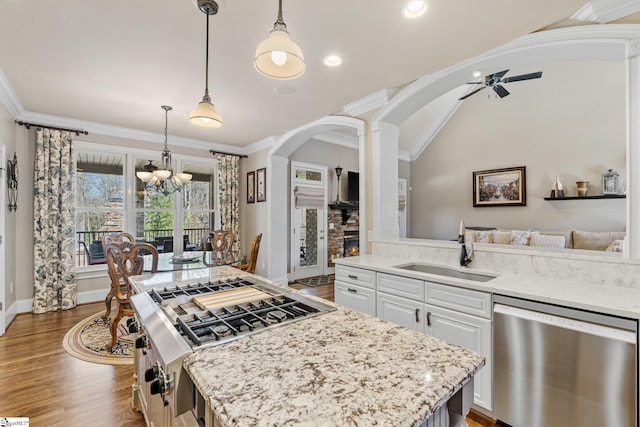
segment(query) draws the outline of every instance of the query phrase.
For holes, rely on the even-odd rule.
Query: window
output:
[[[106,263],[101,242],[104,233],[125,231],[134,235],[138,241],[145,241],[156,246],[159,252],[171,252],[185,250],[200,250],[201,237],[208,231],[216,228],[215,211],[217,192],[217,160],[198,159],[174,155],[173,170],[192,174],[192,180],[180,191],[167,195],[145,190],[143,183],[136,177],[135,172],[152,168],[160,164],[159,152],[146,152],[139,150],[125,154],[115,154],[98,145],[78,142],[76,146],[76,232],[77,238],[76,267],[84,267]]]

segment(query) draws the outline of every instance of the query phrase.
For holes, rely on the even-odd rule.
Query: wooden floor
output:
[[[145,424],[142,416],[130,408],[133,365],[103,365],[86,362],[76,359],[67,354],[62,345],[63,336],[71,327],[81,320],[104,309],[104,303],[94,303],[79,306],[72,310],[41,315],[21,314],[8,326],[5,336],[0,337],[0,417],[29,417],[31,426],[63,427],[76,426],[141,427]],[[293,288],[333,301],[333,284],[310,288],[295,284]],[[467,419],[469,427],[495,427],[496,423],[473,412]]]

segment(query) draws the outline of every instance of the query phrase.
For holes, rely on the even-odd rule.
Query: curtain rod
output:
[[[217,154],[227,155],[234,156],[242,158],[246,158],[248,157],[247,155],[243,155],[232,153],[224,152],[216,150],[209,150],[210,153],[215,156]]]
[[[16,123],[21,126],[25,126],[29,130],[31,126],[42,127],[56,130],[73,132],[74,133],[78,136],[81,134],[88,135],[89,133],[90,132],[80,129],[81,130],[76,129],[72,129],[56,127],[45,125],[31,123],[15,120],[15,124]]]

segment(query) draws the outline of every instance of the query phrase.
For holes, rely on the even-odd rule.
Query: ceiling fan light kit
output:
[[[485,76],[483,81],[479,82],[467,82],[467,84],[482,85],[484,86],[472,91],[457,100],[463,100],[490,86],[501,99],[511,94],[504,88],[503,84],[519,81],[535,79],[542,77],[542,72],[537,72],[519,75],[517,76],[503,78],[509,70],[505,70]]]
[[[205,92],[201,102],[198,105],[191,113],[189,119],[192,124],[202,127],[213,128],[218,128],[222,127],[222,120],[221,116],[217,111],[211,101],[208,89],[208,76],[209,54],[209,15],[215,15],[218,11],[218,4],[213,0],[197,0],[198,7],[206,16],[206,50],[205,83]]]
[[[275,79],[284,80],[297,78],[303,74],[305,69],[305,64],[302,50],[292,39],[283,20],[282,7],[282,0],[279,0],[279,7],[277,19],[272,30],[266,39],[259,44],[255,54],[254,65],[257,71],[263,75]]]

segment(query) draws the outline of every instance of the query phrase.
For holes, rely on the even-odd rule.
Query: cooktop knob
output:
[[[145,381],[148,382],[152,381],[158,378],[159,374],[159,369],[158,365],[153,365],[153,366],[145,370]]]

